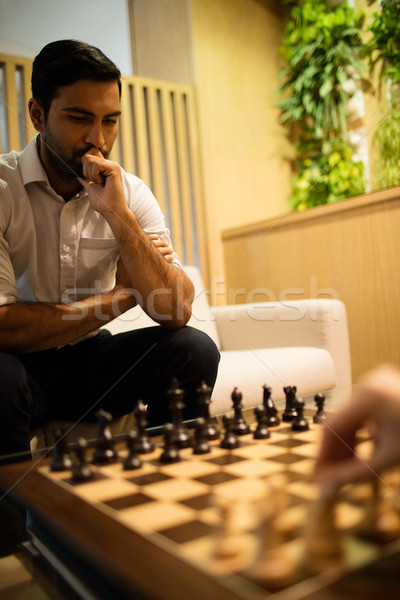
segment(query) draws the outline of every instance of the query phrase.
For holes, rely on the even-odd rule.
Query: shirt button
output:
[[[67,255],[70,252],[71,248],[68,244],[64,244],[63,246],[63,250]]]

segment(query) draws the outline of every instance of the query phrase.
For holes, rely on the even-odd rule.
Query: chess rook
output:
[[[285,410],[282,415],[282,420],[286,422],[291,422],[296,418],[297,414],[295,406],[295,403],[297,388],[296,386],[284,386],[284,391],[286,398]]]

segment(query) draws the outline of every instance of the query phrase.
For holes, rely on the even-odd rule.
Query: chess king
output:
[[[175,253],[160,208],[148,187],[136,176],[108,158],[118,133],[121,87],[120,70],[98,49],[76,40],[62,40],[46,45],[34,59],[32,75],[32,97],[29,101],[29,114],[37,135],[22,152],[12,152],[0,156],[0,370],[2,380],[0,407],[0,455],[29,450],[31,430],[51,419],[91,420],[101,407],[115,417],[132,411],[139,399],[147,405],[149,426],[164,423],[168,417],[168,402],[165,394],[173,377],[177,377],[185,390],[185,419],[198,416],[195,390],[203,380],[212,388],[216,378],[219,356],[216,346],[206,334],[187,326],[194,290]],[[160,326],[112,335],[100,327],[137,304]]]

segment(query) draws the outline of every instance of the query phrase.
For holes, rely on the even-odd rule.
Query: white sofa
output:
[[[221,353],[221,357],[218,375],[212,398],[211,413],[216,414],[232,410],[231,394],[235,386],[243,393],[243,406],[255,406],[262,402],[262,386],[267,383],[272,389],[273,400],[282,400],[284,396],[283,387],[296,384],[298,395],[302,396],[339,387],[344,389],[351,384],[351,366],[346,311],[342,302],[334,299],[311,299],[210,307],[207,295],[199,270],[192,266],[185,266],[185,270],[195,285],[195,299],[193,303],[193,313],[189,324],[208,333],[216,343]],[[114,333],[142,327],[156,325],[138,306],[108,324],[105,328]],[[72,437],[83,435],[94,437],[95,431],[91,425],[81,424],[73,428]],[[51,424],[45,426],[45,440],[41,431],[35,431],[33,446],[49,443],[49,433]],[[127,424],[114,423],[114,432]]]

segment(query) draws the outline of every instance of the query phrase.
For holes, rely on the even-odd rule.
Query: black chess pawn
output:
[[[139,454],[146,454],[152,452],[154,449],[154,445],[151,441],[146,429],[148,424],[147,417],[147,408],[141,400],[139,400],[135,408],[134,413],[135,417],[138,436],[136,448]]]
[[[174,425],[171,423],[167,423],[164,427],[164,447],[163,451],[160,456],[160,462],[165,463],[171,463],[176,462],[180,460],[179,451],[176,443],[175,436]]]
[[[170,389],[166,392],[169,399],[169,409],[171,413],[174,430],[174,436],[176,445],[180,448],[186,448],[192,446],[192,439],[188,430],[183,421],[183,413],[185,406],[183,399],[185,394],[184,390],[180,387],[177,379],[173,378]]]
[[[232,400],[234,413],[233,424],[233,431],[238,435],[245,435],[250,433],[250,427],[247,423],[243,416],[242,411],[242,394],[236,386],[233,391],[231,396]]]
[[[309,425],[307,420],[304,416],[304,406],[305,408],[304,401],[300,398],[295,398],[295,406],[297,415],[292,423],[292,430],[298,432],[305,431],[309,430]]]
[[[132,470],[140,468],[142,466],[142,462],[138,455],[138,434],[136,430],[132,430],[128,432],[126,438],[126,442],[128,450],[128,454],[124,460],[122,464],[124,470]]]
[[[267,420],[267,427],[277,427],[280,423],[280,419],[278,415],[278,411],[271,397],[271,388],[265,384],[263,387],[263,404],[265,408],[266,412]]]
[[[313,422],[316,423],[324,423],[326,419],[326,414],[324,409],[325,399],[325,395],[321,393],[317,393],[314,397],[314,400],[317,407],[317,411],[314,415],[313,418]]]
[[[84,482],[92,479],[94,475],[92,470],[86,458],[87,441],[83,438],[79,438],[77,442],[76,451],[76,458],[72,466],[72,481],[78,483]]]
[[[68,470],[72,467],[72,461],[69,455],[66,437],[66,433],[58,428],[54,430],[53,429],[52,434],[54,442],[52,452],[52,459],[50,465],[50,470],[54,472],[58,472]]]
[[[210,441],[214,440],[219,439],[220,435],[220,431],[210,415],[211,394],[212,390],[210,386],[209,386],[203,381],[200,386],[196,391],[198,395],[198,403],[202,410],[203,417],[206,423],[207,439]]]
[[[98,437],[95,444],[95,449],[92,460],[93,464],[103,464],[115,462],[118,457],[114,447],[110,425],[112,421],[112,417],[109,413],[102,409],[101,409],[95,413],[98,423]]]
[[[220,444],[220,447],[226,449],[235,449],[240,446],[240,442],[234,430],[234,418],[228,414],[225,414],[222,419],[225,429],[225,433],[223,438]]]
[[[268,427],[266,410],[264,405],[260,405],[253,410],[257,420],[257,426],[253,434],[254,439],[267,439],[271,436]]]
[[[286,399],[285,409],[282,415],[282,420],[286,422],[293,422],[297,415],[296,407],[295,409],[295,404],[297,388],[296,386],[287,386],[283,388],[285,393]]]
[[[208,442],[207,431],[207,424],[205,418],[197,418],[195,424],[195,439],[193,449],[193,454],[205,454],[210,452],[210,446]]]

